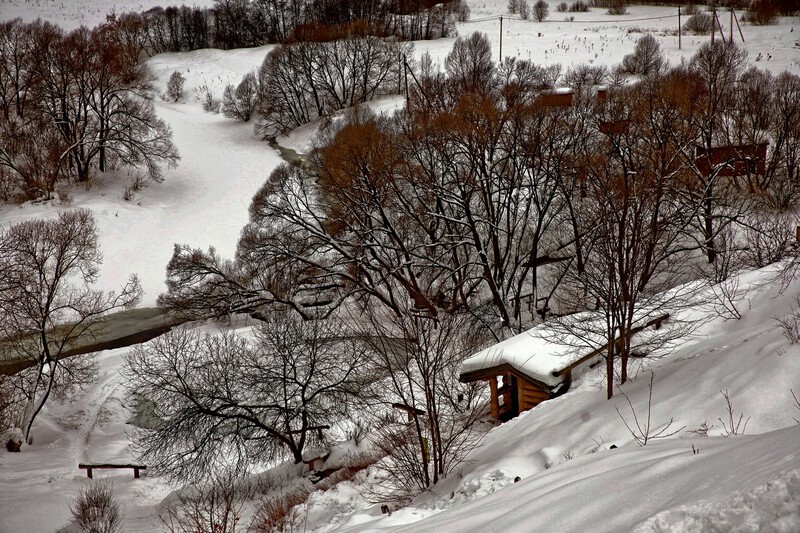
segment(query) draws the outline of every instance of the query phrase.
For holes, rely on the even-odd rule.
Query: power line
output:
[[[664,15],[666,16],[639,18],[604,20],[572,20],[560,21],[554,20],[542,21],[542,23],[552,24],[557,23],[605,23],[612,24],[630,22],[670,19],[675,18],[675,15]],[[489,16],[477,19],[472,19],[460,24],[478,23],[497,20],[501,15],[496,16]],[[517,17],[511,17],[503,15],[502,14],[503,20],[510,20],[534,22],[532,19],[524,19]]]

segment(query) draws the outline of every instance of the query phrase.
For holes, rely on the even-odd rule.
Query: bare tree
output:
[[[371,362],[377,374],[383,378],[376,383],[377,400],[389,409],[373,410],[372,415],[382,415],[374,443],[388,456],[377,464],[381,485],[371,490],[370,498],[380,501],[403,500],[447,477],[480,441],[483,433],[476,424],[486,411],[481,384],[462,384],[457,380],[461,361],[476,351],[484,339],[470,331],[468,315],[441,315],[437,319],[416,315],[410,309],[401,316],[387,316],[380,307],[368,313],[367,326],[363,326],[370,349]]]
[[[159,423],[154,430],[138,430],[134,435],[134,444],[139,455],[156,469],[174,479],[199,479],[226,465],[241,471],[254,461],[272,460],[287,454],[299,464],[307,447],[326,443],[324,431],[350,413],[351,399],[359,391],[364,354],[355,342],[348,341],[336,324],[324,321],[304,322],[293,316],[275,314],[268,325],[255,330],[255,339],[250,341],[233,333],[215,335],[198,333],[188,329],[176,330],[132,351],[126,361],[125,374],[130,383],[130,392],[151,400]]]
[[[183,95],[183,91],[185,83],[185,77],[178,71],[174,71],[171,75],[167,83],[165,97],[166,100],[177,102]]]
[[[64,358],[65,352],[96,334],[104,318],[110,311],[135,305],[140,299],[141,289],[137,278],[133,275],[119,293],[104,293],[89,286],[96,281],[102,257],[98,246],[96,224],[89,210],[62,211],[54,220],[32,220],[16,224],[0,235],[0,267],[4,280],[0,285],[0,330],[16,355],[34,364],[31,369],[20,374],[21,387],[27,401],[22,423],[25,439],[29,439],[34,422],[49,398],[61,390],[84,385],[79,369],[86,363],[82,357]]]
[[[227,85],[223,93],[222,111],[225,117],[235,119],[242,122],[248,122],[255,111],[258,101],[259,88],[258,87],[258,80],[254,72],[250,72],[245,75],[237,86]]]
[[[533,10],[534,18],[539,22],[544,21],[549,15],[549,4],[543,0],[538,0],[534,5]]]
[[[97,332],[105,314],[113,310],[133,306],[140,300],[142,290],[134,275],[118,294],[113,292],[107,294],[89,287],[97,280],[98,268],[102,259],[97,242],[97,228],[91,213],[86,210],[62,211],[55,220],[32,220],[16,224],[0,235],[0,261],[5,280],[0,289],[0,314],[3,318],[0,328],[14,352],[34,365],[24,389],[27,404],[22,422],[26,440],[30,438],[33,423],[54,390],[83,383],[75,383],[72,374],[82,362],[80,358],[62,359],[65,352]]]
[[[666,62],[658,40],[650,33],[646,33],[637,40],[635,50],[633,54],[626,55],[623,59],[623,68],[628,72],[632,74],[637,74],[645,76],[659,73],[665,67]]]
[[[486,34],[476,32],[466,38],[458,37],[455,42],[451,51],[446,57],[444,66],[452,84],[454,84],[462,91],[484,91],[494,86],[493,77],[495,68],[491,56],[491,45]]]

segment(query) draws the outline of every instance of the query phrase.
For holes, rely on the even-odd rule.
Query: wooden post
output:
[[[504,17],[500,16],[500,33],[499,54],[499,64],[502,64],[503,57],[502,56],[502,51],[503,29],[503,18]]]
[[[93,479],[92,468],[87,468],[87,476],[89,479]]]
[[[739,24],[738,18],[734,11],[733,16],[733,18],[736,23],[738,31],[742,40],[742,43],[745,43],[745,41],[741,27]]]
[[[732,45],[733,41],[733,27],[734,21],[733,23],[734,15],[734,9],[732,6],[730,9],[730,16],[729,41]]]
[[[721,23],[718,16],[717,15],[715,11],[714,14],[714,21],[712,21],[712,25],[715,21],[719,29],[721,39],[722,37],[723,43],[727,43],[726,42],[724,34],[724,31],[721,25]]]
[[[518,411],[517,415],[521,414],[525,410],[524,401],[524,387],[525,383],[524,380],[518,378],[516,381],[518,400]]]
[[[717,9],[715,5],[711,5],[711,44],[714,44],[714,30],[716,30],[716,27],[714,25],[714,21],[717,17]]]
[[[796,228],[796,242],[799,243],[800,243],[800,226],[799,224]]]
[[[490,395],[491,397],[490,402],[491,416],[496,419],[500,418],[499,417],[499,406],[497,388],[497,378],[493,376],[490,380]]]
[[[678,8],[678,28],[679,46],[679,50],[683,49],[682,48],[682,39],[681,18],[681,8]]]
[[[138,467],[134,467],[134,477],[137,479],[141,478],[140,477],[140,471]]]

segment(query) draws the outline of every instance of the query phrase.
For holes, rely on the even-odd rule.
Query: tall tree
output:
[[[131,393],[151,402],[159,424],[153,429],[136,431],[133,442],[143,459],[174,479],[197,480],[213,472],[216,467],[226,465],[243,469],[253,462],[268,460],[287,455],[300,464],[307,447],[326,443],[325,431],[330,425],[342,421],[350,411],[352,399],[361,388],[364,351],[332,321],[303,321],[296,317],[274,314],[269,324],[257,329],[252,341],[236,334],[200,334],[188,329],[176,330],[132,351],[127,358],[125,373],[129,380]]]
[[[109,311],[135,305],[141,297],[141,289],[137,278],[133,275],[120,292],[104,293],[89,286],[96,281],[102,257],[98,246],[96,223],[88,210],[62,211],[56,219],[26,221],[12,226],[0,236],[0,269],[4,280],[0,285],[0,329],[4,341],[15,353],[33,364],[31,369],[20,374],[21,389],[27,401],[22,422],[23,435],[28,440],[36,418],[53,393],[76,385],[73,372],[81,362],[79,357],[64,359],[65,352],[95,335]]]

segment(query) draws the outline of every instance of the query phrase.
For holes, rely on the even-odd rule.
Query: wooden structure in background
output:
[[[695,148],[695,164],[702,174],[708,176],[714,169],[721,167],[717,176],[733,177],[751,174],[764,175],[766,171],[766,160],[768,143],[761,143],[753,145],[731,145],[714,147],[709,150],[699,146]]]
[[[546,92],[539,95],[536,101],[537,104],[546,107],[571,107],[573,103],[573,92],[562,92],[555,91],[551,92]]]

